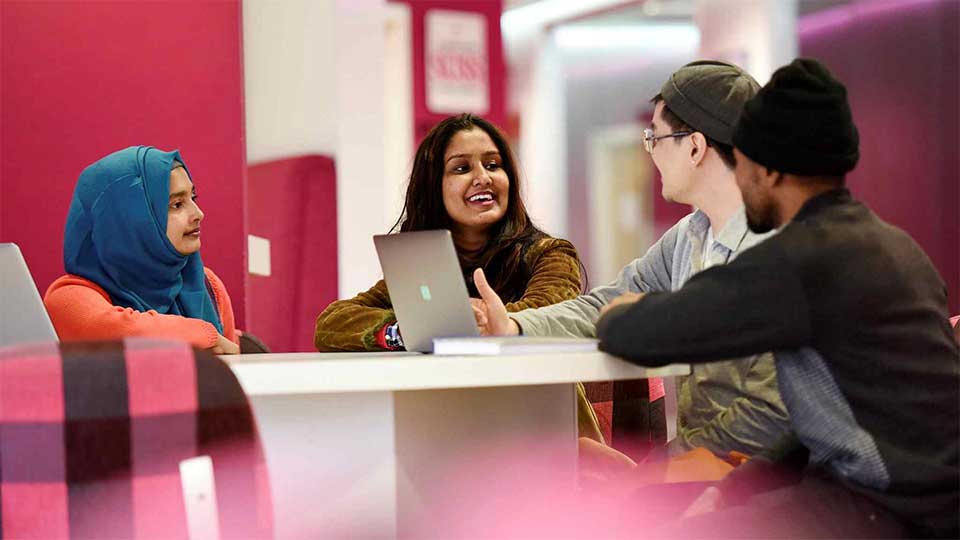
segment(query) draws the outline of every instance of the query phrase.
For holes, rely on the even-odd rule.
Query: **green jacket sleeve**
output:
[[[315,329],[315,346],[320,352],[345,351],[384,350],[376,344],[376,333],[385,325],[396,321],[392,306],[384,280],[380,280],[371,288],[353,298],[333,302],[317,317]]]
[[[548,238],[542,240],[531,250],[530,257],[535,258],[531,275],[522,299],[505,305],[508,312],[515,312],[525,309],[546,306],[577,297],[581,290],[581,275],[579,261],[575,247],[566,240]]]

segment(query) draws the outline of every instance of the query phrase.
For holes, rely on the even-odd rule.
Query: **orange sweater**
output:
[[[215,346],[219,338],[216,327],[207,321],[169,314],[160,314],[153,310],[145,312],[113,305],[107,293],[94,282],[78,276],[67,274],[54,281],[47,290],[44,299],[45,306],[61,341],[110,340],[133,336],[182,339],[197,347],[206,349]],[[235,326],[231,300],[222,281],[208,268],[204,268],[206,276],[214,295],[224,330],[224,337],[239,344],[239,336]]]

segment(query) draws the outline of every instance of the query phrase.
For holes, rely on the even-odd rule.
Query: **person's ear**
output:
[[[695,167],[700,165],[705,157],[708,146],[705,136],[699,132],[694,132],[689,137],[692,143],[690,152],[691,164]]]
[[[763,183],[769,187],[778,187],[782,183],[784,179],[784,175],[780,171],[774,170],[763,166],[763,170],[762,179]]]

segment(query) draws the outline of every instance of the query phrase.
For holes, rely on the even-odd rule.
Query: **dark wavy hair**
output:
[[[477,252],[465,253],[458,250],[458,258],[471,296],[478,296],[471,273],[478,267],[483,268],[490,284],[505,302],[514,302],[522,297],[532,272],[524,260],[526,249],[538,240],[548,236],[534,225],[527,212],[520,194],[520,181],[514,156],[504,136],[494,125],[480,117],[467,113],[446,118],[434,126],[419,145],[413,163],[401,216],[391,230],[402,232],[443,229],[452,229],[454,224],[445,207],[443,199],[444,156],[450,141],[456,133],[480,128],[491,138],[501,156],[502,166],[509,180],[507,209],[503,217],[491,227],[486,245]]]

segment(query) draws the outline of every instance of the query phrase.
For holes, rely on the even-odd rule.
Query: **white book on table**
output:
[[[435,338],[433,342],[433,354],[438,355],[485,355],[558,353],[589,352],[598,351],[598,343],[597,339],[578,338],[516,336],[493,336],[489,337],[457,337]]]

